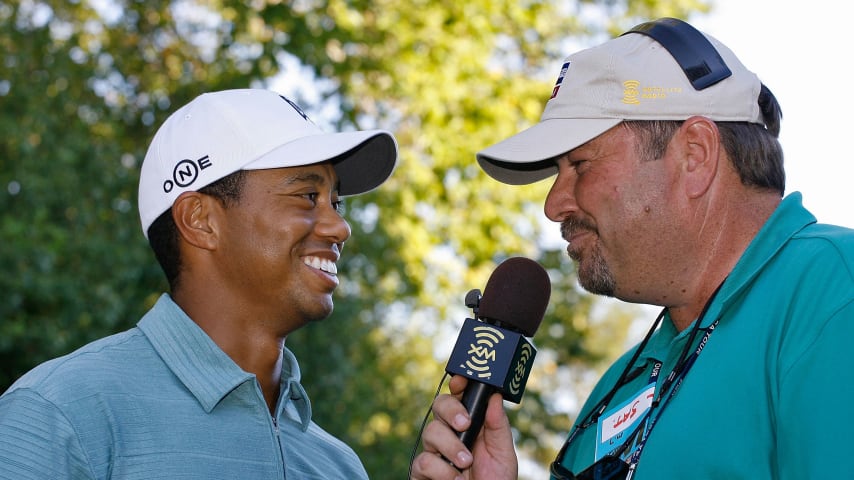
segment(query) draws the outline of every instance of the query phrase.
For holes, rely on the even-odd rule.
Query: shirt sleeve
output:
[[[89,466],[74,428],[59,408],[31,389],[21,388],[6,393],[0,399],[0,478],[7,479],[33,480],[54,479],[95,479]]]
[[[805,339],[804,347],[782,374],[778,400],[779,410],[777,416],[777,472],[781,480],[812,478],[854,478],[854,462],[848,461],[846,455],[851,449],[851,435],[854,430],[854,416],[850,414],[854,393],[854,369],[852,365],[851,343],[854,338],[854,303],[850,303],[835,312],[813,338]]]

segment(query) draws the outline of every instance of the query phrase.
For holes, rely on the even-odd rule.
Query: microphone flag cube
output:
[[[446,367],[448,374],[461,375],[471,380],[492,386],[501,393],[504,399],[513,403],[520,403],[537,351],[530,342],[520,333],[467,317],[462,327]]]

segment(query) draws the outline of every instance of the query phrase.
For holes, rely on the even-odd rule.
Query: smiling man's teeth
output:
[[[318,257],[304,257],[304,263],[309,266],[313,268],[318,269],[325,272],[333,275],[337,275],[337,266],[335,262],[326,259],[322,259]]]

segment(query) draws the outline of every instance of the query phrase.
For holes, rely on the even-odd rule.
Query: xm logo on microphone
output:
[[[533,347],[527,343],[523,343],[519,352],[515,367],[513,369],[513,376],[508,384],[510,393],[514,395],[519,395],[523,392],[528,375],[530,371],[531,364],[536,353]]]
[[[489,378],[493,375],[490,369],[490,364],[495,362],[496,358],[496,347],[505,337],[503,333],[495,328],[488,326],[478,326],[473,329],[475,338],[475,343],[470,343],[470,347],[467,353],[471,356],[464,364],[472,371],[469,375],[474,375],[481,379]]]
[[[495,387],[505,399],[514,403],[520,402],[537,350],[521,333],[467,317],[462,327],[445,370],[452,375],[461,375],[468,379]]]

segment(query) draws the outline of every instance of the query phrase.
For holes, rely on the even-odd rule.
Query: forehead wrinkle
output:
[[[619,144],[622,140],[617,129],[622,127],[627,132],[631,135],[632,143],[634,143],[634,133],[624,122],[598,136],[579,146],[565,154],[568,159],[575,159],[580,157],[583,159],[597,159],[612,156],[620,150]]]

